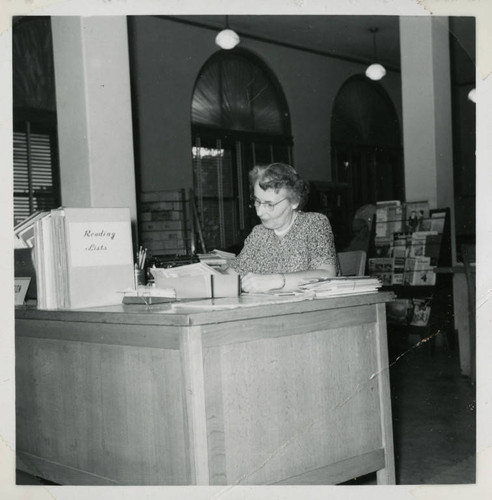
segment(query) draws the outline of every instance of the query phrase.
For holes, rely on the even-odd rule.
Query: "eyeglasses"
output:
[[[260,206],[264,206],[266,210],[271,211],[273,211],[276,206],[287,199],[288,198],[284,198],[274,203],[273,203],[269,201],[265,202],[261,202],[261,201],[255,198],[251,198],[251,203],[252,203],[251,207],[254,206],[255,208],[259,208]]]

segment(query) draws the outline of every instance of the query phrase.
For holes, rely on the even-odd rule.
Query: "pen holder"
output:
[[[144,269],[135,268],[134,270],[135,288],[139,286],[145,286],[146,284],[146,270]]]

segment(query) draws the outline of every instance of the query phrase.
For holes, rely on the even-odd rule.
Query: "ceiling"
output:
[[[250,37],[304,49],[366,63],[374,62],[374,36],[370,29],[379,28],[376,37],[377,61],[391,69],[400,70],[399,16],[352,16],[342,15],[338,16],[310,15],[234,15],[228,17],[229,27],[244,37]],[[474,79],[475,43],[475,26],[473,17],[462,17],[460,18],[450,18],[450,29],[453,49],[455,53],[454,78],[460,80]],[[196,15],[198,16],[172,16],[173,19],[216,30],[225,27],[226,16]]]

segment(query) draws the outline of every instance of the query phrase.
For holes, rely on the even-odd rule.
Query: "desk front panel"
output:
[[[378,385],[378,364],[376,316],[374,306],[361,306],[341,313],[337,310],[308,313],[294,317],[288,315],[256,320],[250,325],[220,324],[215,329],[210,325],[203,333],[203,344],[208,346],[203,351],[210,484],[266,484],[278,482],[383,448],[380,404]],[[315,482],[327,484],[331,482],[329,476],[317,476]]]
[[[125,337],[126,325],[95,325],[90,323],[38,322],[19,320],[17,324],[16,361],[17,451],[23,465],[30,473],[64,484],[188,484],[192,481],[190,472],[183,397],[182,367],[179,347],[167,348],[107,343],[118,330]],[[155,332],[132,326],[134,343],[140,344],[142,336],[153,339]],[[62,340],[64,331],[68,340]],[[98,328],[101,336],[97,337]]]

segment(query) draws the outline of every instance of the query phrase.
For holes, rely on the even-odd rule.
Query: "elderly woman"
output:
[[[303,213],[300,209],[308,194],[308,185],[299,176],[293,167],[280,163],[274,163],[267,166],[255,166],[250,173],[250,183],[253,194],[253,202],[262,224],[255,226],[246,240],[242,251],[231,264],[232,268],[242,275],[242,289],[246,292],[265,292],[265,291],[296,288],[303,280],[315,278],[334,277],[337,272],[337,262],[333,234],[327,217],[318,213]]]

